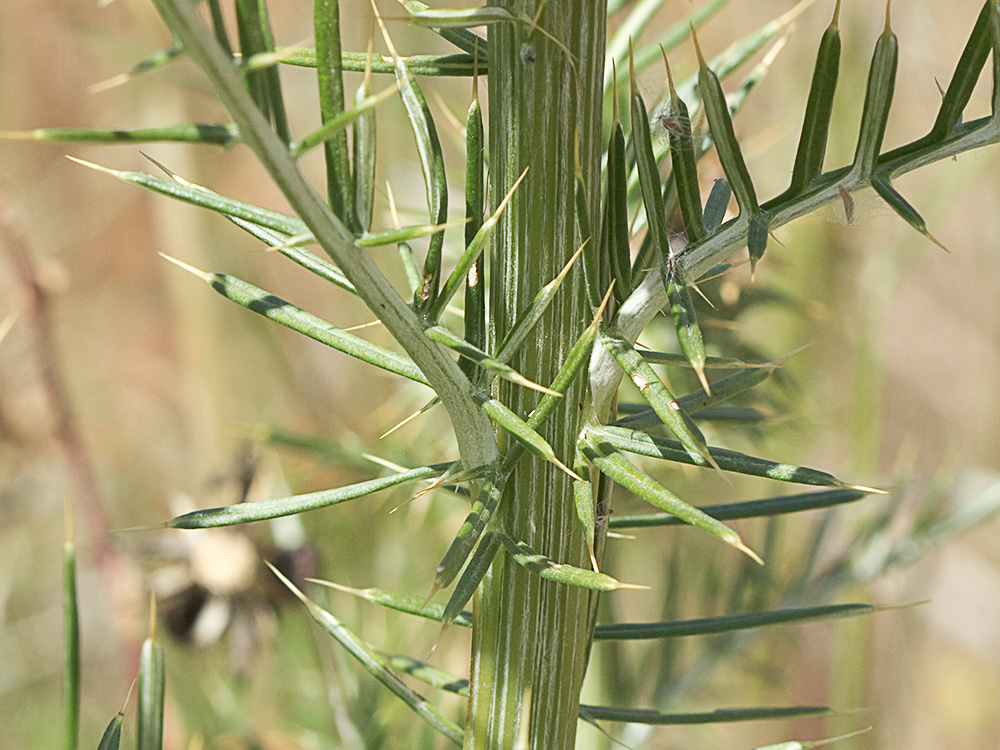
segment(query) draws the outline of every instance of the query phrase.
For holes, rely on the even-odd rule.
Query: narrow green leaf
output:
[[[625,339],[613,332],[602,332],[601,341],[639,390],[642,396],[669,430],[682,442],[694,462],[700,465],[709,464],[714,466],[714,460],[709,453],[704,437],[700,430],[691,418],[679,405],[670,392],[651,367]]]
[[[504,8],[498,7],[484,7],[452,10],[448,9],[434,9],[429,7],[423,10],[409,10],[411,20],[417,25],[434,29],[466,29],[481,26],[487,26],[500,23],[513,23],[521,20]]]
[[[682,352],[702,384],[702,388],[710,394],[711,389],[705,374],[706,353],[701,331],[698,325],[691,296],[687,286],[677,272],[673,258],[662,271],[666,288],[671,316]]]
[[[137,741],[137,750],[161,750],[163,742],[163,731],[165,688],[164,650],[156,635],[156,605],[155,596],[151,596],[150,613],[150,632],[141,649],[138,678]]]
[[[138,63],[128,72],[117,75],[109,79],[90,86],[87,90],[91,93],[98,93],[125,84],[141,74],[154,71],[164,67],[183,55],[184,51],[181,45],[176,40],[173,44],[146,57]],[[231,56],[231,49],[227,49],[227,53]]]
[[[678,621],[639,623],[621,623],[599,626],[595,629],[594,640],[637,640],[696,636],[723,633],[783,624],[794,624],[866,615],[877,611],[875,605],[852,603],[850,604],[830,605],[721,616]]]
[[[892,101],[898,60],[898,39],[891,29],[889,12],[891,0],[887,0],[885,22],[885,27],[876,44],[870,68],[859,136],[851,172],[854,176],[867,177],[873,174],[877,163],[889,116],[889,112]]]
[[[771,517],[817,509],[823,509],[853,502],[863,499],[867,493],[853,489],[834,489],[821,491],[789,495],[759,500],[699,507],[702,512],[718,520],[723,521],[759,517]],[[636,514],[632,515],[616,514],[609,521],[609,529],[625,529],[646,528],[684,524],[683,520],[669,514]]]
[[[595,243],[591,243],[591,249],[585,257],[585,270],[591,302],[595,306],[604,288],[614,279],[614,293],[619,304],[623,303],[631,291],[632,279],[628,198],[628,168],[625,139],[619,112],[617,86],[615,82],[613,98],[613,117],[607,152],[607,184],[602,231],[602,247],[598,248]]]
[[[546,311],[558,292],[564,280],[590,240],[586,239],[584,244],[574,253],[554,279],[542,287],[529,304],[527,308],[518,315],[513,325],[498,347],[496,356],[499,361],[509,361],[519,349]]]
[[[469,683],[468,679],[450,673],[404,654],[395,654],[384,658],[383,662],[386,667],[401,675],[406,675],[438,689],[464,697],[468,697]],[[383,659],[381,655],[375,654],[376,658]]]
[[[316,275],[353,294],[357,294],[357,289],[349,282],[340,269],[333,264],[304,248],[288,245],[289,236],[234,216],[228,214],[227,218],[235,224],[283,255]]]
[[[745,163],[739,143],[736,137],[726,98],[717,74],[709,68],[702,54],[696,35],[692,29],[692,36],[699,63],[698,79],[705,111],[712,134],[714,144],[727,179],[735,195],[741,213],[750,224],[748,243],[752,270],[763,253],[767,237],[767,223],[762,214],[751,177]],[[760,228],[763,227],[763,243],[760,239]]]
[[[166,525],[172,528],[191,529],[213,528],[283,517],[334,505],[365,496],[408,482],[439,477],[452,467],[453,463],[443,463],[418,468],[338,488],[282,498],[262,500],[209,509],[197,510],[172,518]]]
[[[470,54],[478,54],[485,58],[487,51],[487,42],[479,36],[464,28],[443,28],[439,27],[430,29],[444,39],[463,51]],[[400,3],[410,14],[424,12],[432,10],[429,6],[418,0],[399,0]]]
[[[589,430],[583,434],[581,447],[588,459],[604,474],[648,503],[706,531],[754,559],[757,563],[764,564],[758,556],[744,544],[736,532],[697,508],[685,502],[636,467],[624,457],[618,449],[595,435],[595,431]]]
[[[667,130],[672,166],[672,174],[676,188],[679,205],[687,236],[690,242],[695,242],[706,236],[702,221],[703,213],[692,130],[689,110],[677,92],[665,50],[663,59],[667,75],[669,98],[669,105],[665,115],[660,115],[659,121]]]
[[[660,263],[667,264],[670,252],[668,231],[664,214],[660,179],[656,160],[653,153],[650,126],[644,102],[637,86],[633,61],[630,54],[630,102],[632,143],[642,196],[652,245]]]
[[[428,381],[413,362],[406,357],[374,344],[336,327],[280,298],[237,278],[223,274],[203,272],[168,256],[163,256],[172,262],[204,280],[221,295],[254,312],[311,338],[330,347],[383,369],[429,386]]]
[[[497,532],[498,537],[516,563],[543,579],[566,585],[597,591],[612,591],[620,589],[647,589],[648,587],[620,582],[608,575],[592,570],[588,570],[562,563],[558,563],[533,549],[526,542],[516,541],[505,534]]]
[[[394,85],[386,88],[377,95],[358,97],[354,106],[324,120],[323,125],[293,145],[291,150],[294,157],[299,158],[313,148],[321,144],[327,147],[338,142],[341,138],[346,139],[346,131],[349,126],[355,125],[355,133],[362,129],[361,137],[368,138],[367,132],[373,127],[374,108],[397,92],[398,88]],[[357,212],[353,197],[359,189],[350,175],[346,185],[336,184],[341,196],[336,200],[341,210],[352,210]],[[370,164],[356,161],[356,165],[361,167],[365,172],[373,173],[374,163],[374,147],[370,142],[364,143],[359,142],[355,148],[357,159],[367,159],[371,156]],[[363,231],[361,225],[352,226],[352,232],[359,233]],[[352,198],[345,199],[344,192],[352,192]],[[371,179],[373,188],[373,174],[369,174],[367,179]],[[359,94],[363,94],[363,89],[359,87]]]
[[[314,0],[314,35],[316,43],[317,76],[322,127],[297,145],[294,152],[297,157],[313,146],[323,142],[327,182],[327,197],[332,210],[355,235],[361,231],[354,204],[355,186],[351,172],[346,128],[349,122],[343,121],[345,113],[339,0]]]
[[[518,385],[541,392],[553,394],[557,396],[562,395],[529,380],[509,366],[471,345],[463,338],[441,326],[430,326],[425,331],[425,335],[473,362],[478,366],[491,373]]]
[[[352,134],[353,162],[353,176],[355,192],[354,200],[359,230],[362,234],[370,231],[373,213],[375,184],[376,154],[376,114],[372,109],[363,113],[354,123]],[[372,69],[372,47],[374,39],[370,38],[364,76],[355,94],[355,109],[359,109],[370,97]]]
[[[208,0],[213,31],[218,42],[225,52],[231,56],[233,51],[226,28],[222,10],[220,6],[219,0]]]
[[[404,61],[397,53],[381,17],[376,10],[376,18],[386,44],[394,60],[396,79],[415,141],[424,179],[430,223],[440,225],[446,223],[448,204],[447,179],[440,142],[434,122],[422,92],[410,75]],[[414,297],[414,305],[419,314],[429,313],[439,292],[444,235],[442,231],[431,236],[423,268],[421,288]],[[433,318],[426,314],[426,322],[433,322]],[[408,2],[404,7],[411,11]]]
[[[234,124],[182,124],[179,125],[137,129],[116,129],[106,130],[83,128],[52,128],[23,131],[0,131],[0,139],[30,140],[43,142],[64,143],[101,143],[106,144],[174,142],[200,143],[205,144],[218,145],[228,148],[239,142],[239,132]]]
[[[876,176],[872,178],[872,186],[882,199],[901,217],[915,229],[936,245],[947,252],[951,252],[933,236],[928,231],[924,220],[912,205],[900,194],[895,189],[887,179]]]
[[[499,219],[508,204],[512,199],[517,188],[527,173],[527,168],[513,184],[493,214],[484,222],[480,221],[481,226],[476,230],[471,240],[467,240],[465,249],[445,283],[441,291],[428,311],[428,319],[438,320],[456,292],[466,281],[471,270],[480,258]],[[469,230],[467,225],[467,235]]]
[[[421,279],[420,269],[417,263],[411,246],[405,242],[400,242],[397,246],[398,253],[403,266],[404,271],[411,294],[416,294],[420,287]]]
[[[705,369],[761,369],[774,367],[773,363],[753,364],[737,358],[708,356],[705,363]],[[690,367],[690,364],[684,354],[637,349],[644,360],[652,364],[660,364],[684,367]]]
[[[245,75],[248,89],[255,103],[271,122],[277,134],[285,144],[290,144],[292,140],[283,98],[279,74],[275,66],[262,69],[247,71]],[[235,0],[238,33],[242,58],[247,59],[259,53],[269,53],[274,51],[273,36],[267,7],[264,0]]]
[[[790,183],[787,194],[791,196],[799,194],[822,173],[833,107],[833,101],[838,78],[841,44],[838,22],[841,2],[837,0],[832,21],[824,33],[818,51]]]
[[[65,538],[62,551],[62,597],[63,643],[62,705],[63,750],[74,750],[78,747],[80,714],[80,680],[81,676],[79,616],[77,594],[75,546],[73,539],[71,508],[68,497],[65,502]]]
[[[764,367],[748,367],[714,382],[711,394],[702,388],[676,399],[677,405],[685,412],[693,416],[704,410],[723,402],[763,382],[775,371],[777,365],[771,365]],[[638,411],[616,422],[615,426],[631,429],[639,429],[659,424],[661,420],[656,411],[650,408],[642,411]],[[641,356],[648,361],[656,361],[663,358],[654,355],[647,360],[647,355],[652,353],[642,352]]]
[[[414,615],[433,621],[441,622],[444,614],[444,606],[427,601],[420,597],[414,595],[373,588],[357,589],[322,580],[309,578],[308,581],[329,587],[358,597],[375,604],[404,613]],[[472,627],[472,612],[461,612],[451,622],[462,627]]]
[[[485,178],[486,149],[483,116],[478,94],[479,83],[477,74],[472,81],[473,94],[466,121],[466,163],[465,186],[466,214],[465,245],[467,249],[472,246],[484,222],[483,218],[486,209]],[[485,265],[482,251],[474,250],[476,256],[474,261],[465,272],[464,313],[465,337],[468,342],[480,349],[486,349],[488,334],[486,320]],[[467,360],[460,363],[467,376],[472,376],[475,367]],[[449,276],[439,297],[449,301],[449,286],[452,282]]]
[[[574,481],[573,488],[574,502],[576,513],[584,540],[587,546],[593,570],[599,571],[599,565],[595,554],[594,543],[596,528],[596,509],[593,485],[589,478],[581,481]],[[582,477],[589,477],[590,468],[582,451],[578,446],[573,466],[574,470]]]
[[[442,715],[440,711],[406,685],[396,673],[382,665],[370,647],[347,628],[333,615],[320,607],[303,594],[296,586],[274,567],[269,565],[272,571],[307,608],[314,620],[355,658],[364,668],[401,700],[415,713],[438,732],[459,746],[462,741],[462,729]]]
[[[427,55],[418,55],[402,57],[411,76],[452,77],[472,77],[477,66],[480,75],[486,75],[488,69],[484,48],[478,58],[473,54]],[[281,63],[301,67],[316,67],[316,50],[307,48],[277,48]],[[349,72],[365,72],[367,63],[366,53],[354,52],[342,52],[342,70]],[[395,67],[391,56],[376,54],[372,56],[371,72],[381,74],[395,74]]]
[[[356,239],[354,243],[357,247],[367,248],[372,247],[377,247],[395,244],[427,236],[443,236],[444,229],[462,226],[465,222],[456,222],[452,223],[432,224],[422,224],[399,227],[371,234],[367,234]]]
[[[456,621],[475,593],[488,571],[501,547],[501,540],[498,534],[492,531],[486,531],[482,536],[476,549],[455,586],[442,614],[442,624],[446,627]],[[442,570],[440,566],[438,570],[440,576]]]
[[[703,217],[703,225],[707,232],[711,232],[718,228],[725,216],[732,193],[731,185],[724,176],[715,181],[706,202]]]
[[[531,425],[518,416],[500,401],[480,393],[474,396],[482,409],[496,424],[504,429],[527,450],[558,467],[574,479],[581,479],[558,458],[550,445]],[[551,394],[545,395],[551,398],[559,398]]]
[[[107,727],[98,745],[98,750],[117,750],[120,746],[122,727],[124,717],[124,713],[118,713],[111,721]]]
[[[118,750],[120,744],[124,715],[132,690],[135,686],[135,681],[133,681],[121,709],[109,723],[98,745],[98,750]]]
[[[710,448],[711,455],[722,470],[794,483],[818,486],[858,489],[869,492],[882,492],[876,489],[846,484],[829,473],[805,467],[779,463],[720,448]],[[620,450],[681,463],[699,465],[691,456],[689,451],[679,442],[649,435],[645,433],[608,426],[600,428],[590,428],[588,432],[592,439],[600,441]]]
[[[175,175],[170,180],[136,171],[122,171],[109,169],[68,155],[69,160],[124,181],[182,201],[205,208],[227,216],[236,217],[290,236],[302,234],[309,230],[300,219],[282,213],[225,197],[204,187],[182,180]]]
[[[823,715],[831,712],[831,708],[819,706],[802,706],[767,708],[732,708],[700,713],[665,713],[649,709],[631,709],[602,706],[580,705],[580,717],[585,720],[596,721],[600,720],[651,725],[687,725],[798,718]]]

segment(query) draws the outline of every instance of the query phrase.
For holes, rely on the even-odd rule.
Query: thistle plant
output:
[[[771,237],[790,221],[838,203],[850,219],[855,193],[871,189],[929,242],[937,244],[920,215],[892,183],[900,174],[1000,141],[1000,2],[984,2],[927,135],[891,149],[883,143],[893,101],[898,49],[888,7],[872,59],[852,163],[828,169],[825,160],[840,62],[839,0],[819,48],[788,188],[761,201],[732,120],[767,68],[762,63],[728,93],[722,81],[784,31],[795,12],[748,35],[712,60],[695,32],[726,0],[707,0],[656,41],[636,48],[630,40],[662,2],[509,0],[470,10],[439,10],[411,0],[389,10],[455,46],[455,54],[403,55],[392,41],[392,19],[376,14],[384,55],[341,40],[339,0],[314,0],[315,49],[279,46],[263,1],[235,0],[235,35],[219,1],[153,0],[175,42],[144,69],[185,57],[201,69],[232,122],[131,131],[34,131],[38,140],[109,142],[176,141],[250,148],[287,200],[291,215],[236,200],[167,172],[165,176],[95,167],[119,179],[213,212],[368,307],[399,346],[390,350],[242,279],[170,259],[234,303],[367,364],[427,387],[427,408],[447,412],[458,453],[347,486],[187,513],[165,523],[173,529],[205,529],[274,519],[364,498],[390,487],[424,481],[467,498],[468,510],[422,592],[348,589],[372,603],[473,632],[468,674],[450,675],[412,655],[387,656],[316,600],[275,569],[322,629],[442,738],[467,748],[572,748],[580,721],[602,726],[712,723],[823,715],[827,706],[753,706],[683,712],[668,709],[700,674],[766,626],[869,614],[873,605],[827,601],[837,587],[864,577],[851,562],[884,542],[891,512],[854,538],[843,555],[825,568],[818,558],[822,528],[788,580],[754,589],[757,565],[774,566],[775,544],[752,549],[730,522],[765,516],[772,525],[788,514],[858,502],[877,491],[818,470],[709,444],[708,419],[735,429],[760,415],[725,403],[768,380],[782,362],[748,361],[715,345],[698,324],[701,287],[735,270],[747,252],[752,277],[765,277]],[[615,578],[609,532],[688,524],[748,558],[727,614],[690,620],[666,612],[657,622],[604,622],[599,603],[648,584]],[[623,641],[726,634],[685,676],[667,663],[652,683],[661,706],[629,704],[635,688],[605,689],[609,705],[581,705],[581,689],[593,653]],[[396,96],[402,102],[416,146],[428,209],[425,222],[380,230],[374,217],[378,106]],[[705,477],[743,475],[810,487],[808,491],[705,507],[668,489],[675,465],[697,466]],[[465,166],[448,165],[427,94],[437,76],[468,77],[474,91],[464,129]],[[292,133],[281,84],[281,66],[315,68],[321,120],[310,134]],[[162,726],[163,652],[151,634],[140,679],[140,747],[156,747]],[[940,520],[929,505],[906,545],[892,548],[866,576],[906,559],[914,543],[933,540],[976,518]],[[967,122],[962,116],[990,58],[994,83],[991,115]],[[413,679],[466,696],[464,717],[454,717],[423,696]],[[675,333],[673,351],[651,351],[636,342],[667,312]],[[408,287],[393,285],[372,254],[377,246],[397,247]],[[668,64],[672,49],[691,37],[699,69],[686,81]],[[643,70],[663,65],[669,85],[652,107],[636,80]],[[615,485],[654,507],[656,513],[612,514]],[[324,150],[325,183],[306,179],[298,161],[314,148]],[[464,176],[464,223],[449,208],[449,171]],[[702,158],[714,150],[723,173],[709,187]],[[344,73],[364,74],[350,104]],[[480,78],[488,82],[488,128],[479,101]],[[622,16],[616,35],[606,40],[608,14]],[[678,553],[655,564],[678,565]]]

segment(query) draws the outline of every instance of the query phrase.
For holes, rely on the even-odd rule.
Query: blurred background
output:
[[[206,270],[231,272],[343,327],[368,323],[371,313],[216,217],[71,163],[67,154],[108,167],[158,172],[145,153],[181,176],[230,196],[280,210],[287,207],[243,147],[57,145],[0,140],[0,320],[16,312],[0,355],[0,748],[52,747],[59,738],[61,647],[60,568],[64,502],[73,506],[84,646],[82,747],[93,746],[128,690],[147,628],[150,588],[161,593],[168,650],[167,748],[355,748],[436,746],[421,726],[306,621],[254,566],[284,552],[290,569],[350,585],[422,593],[464,513],[461,500],[441,492],[389,512],[410,497],[406,488],[240,535],[118,530],[157,524],[186,509],[318,490],[376,476],[377,466],[357,456],[368,451],[409,467],[456,455],[442,415],[428,415],[379,442],[378,435],[427,402],[427,394],[239,309],[156,255],[165,252]],[[822,704],[844,710],[830,720],[621,734],[632,748],[750,748],[784,739],[817,739],[865,726],[875,729],[842,747],[992,750],[1000,745],[1000,527],[993,519],[946,540],[911,534],[932,516],[977,509],[1000,491],[1000,150],[993,148],[936,164],[900,179],[897,185],[951,253],[944,253],[875,201],[859,199],[855,225],[815,216],[779,229],[751,287],[745,266],[705,289],[718,308],[701,310],[710,352],[776,358],[809,343],[753,403],[768,419],[751,427],[710,427],[711,441],[894,491],[828,515],[802,513],[777,526],[747,521],[739,528],[755,547],[769,545],[771,586],[787,591],[823,523],[819,570],[843,548],[863,552],[826,600],[921,605],[854,620],[778,629],[746,643],[681,644],[651,660],[641,646],[596,652],[587,691],[665,710],[709,710],[718,706]],[[0,7],[0,130],[63,127],[136,128],[168,123],[227,121],[197,70],[184,60],[113,88],[99,87],[171,41],[149,2],[37,1]],[[655,594],[628,593],[607,614],[622,619],[719,614],[748,575],[732,558],[680,531],[659,528],[610,543],[608,565],[621,579],[652,584]],[[833,7],[820,1],[797,18],[794,33],[735,121],[760,196],[771,197],[786,187],[818,41]],[[978,0],[945,4],[899,4],[891,21],[900,41],[899,75],[886,144],[893,147],[926,133],[941,101],[934,79],[946,86],[980,7]],[[880,3],[844,2],[841,21],[844,51],[828,167],[852,159],[871,48],[884,23]],[[390,180],[404,218],[423,212],[418,165],[401,108],[389,101],[380,111],[379,182]],[[438,637],[435,624],[411,621],[334,593],[329,608],[374,645],[423,657]],[[698,35],[711,54],[794,5],[786,0],[733,0]],[[456,214],[460,212],[462,135],[445,114],[465,118],[467,81],[425,83],[454,174]],[[764,484],[728,485],[682,470],[669,486],[700,505],[776,493]],[[318,122],[313,72],[285,67],[282,73],[294,133],[306,133]],[[272,4],[278,43],[313,45],[309,4]],[[344,49],[364,50],[372,24],[367,4],[346,0]],[[468,635],[452,628],[433,660],[442,668],[464,673]],[[396,22],[391,30],[402,54],[442,49],[430,33]],[[668,0],[643,41],[693,10],[689,0]],[[664,674],[685,674],[687,690],[664,703],[651,663]],[[990,82],[985,74],[966,116],[989,113]],[[676,76],[695,70],[687,42],[670,53]],[[225,569],[236,569],[206,597],[198,571]],[[654,69],[641,80],[648,104],[662,93],[663,73]],[[601,734],[582,726],[580,747],[606,747]],[[383,250],[386,273],[403,283],[394,251]],[[710,156],[701,170],[705,189],[721,172]],[[376,206],[376,226],[391,225],[383,191]],[[644,343],[666,347],[671,340],[661,324]],[[449,713],[460,715],[459,699],[434,696]],[[760,54],[725,84],[732,90]],[[388,345],[383,331],[363,334]],[[322,440],[305,447],[294,435]]]

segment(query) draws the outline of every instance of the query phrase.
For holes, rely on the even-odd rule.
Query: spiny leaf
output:
[[[868,604],[853,603],[738,614],[678,621],[637,623],[622,623],[600,626],[595,630],[595,640],[637,640],[696,636],[736,631],[783,624],[794,624],[866,615],[877,611],[877,607]]]
[[[472,54],[428,55],[406,56],[402,58],[410,74],[416,76],[446,77],[444,76],[467,77],[472,76],[477,66],[481,75],[486,75],[488,69],[485,57],[485,48],[481,48],[478,58]],[[278,48],[282,63],[302,67],[316,68],[316,53],[315,49],[299,48]],[[365,53],[355,52],[342,52],[342,70],[350,72],[365,72],[367,63]],[[395,74],[395,66],[392,56],[376,54],[372,56],[371,73],[386,74]]]
[[[407,482],[438,477],[452,467],[453,463],[442,463],[405,471],[392,475],[333,489],[281,498],[254,501],[216,508],[193,511],[171,519],[167,524],[170,528],[192,529],[220,527],[288,516],[326,507],[369,495]]]
[[[751,549],[744,544],[737,533],[720,522],[682,500],[629,462],[615,447],[595,436],[594,431],[588,430],[583,434],[581,448],[589,460],[605,475],[652,505],[708,532],[747,555],[760,564],[764,563]]]
[[[52,128],[23,131],[0,131],[0,139],[30,140],[43,142],[64,143],[101,143],[108,144],[174,142],[182,142],[218,145],[228,148],[239,142],[239,132],[234,124],[182,124],[180,125],[135,129],[113,129],[107,130],[84,128]]]
[[[65,524],[65,538],[62,551],[62,602],[63,636],[62,713],[63,750],[75,750],[78,746],[80,711],[80,671],[81,667],[79,615],[77,593],[75,544],[73,538],[71,507],[68,496],[64,502]]]
[[[682,442],[695,463],[715,466],[714,460],[709,453],[704,437],[689,415],[680,407],[670,392],[649,365],[625,339],[613,331],[604,331],[600,340],[639,390],[642,396],[669,430]]]
[[[456,352],[473,362],[478,366],[491,373],[518,385],[544,393],[552,394],[558,397],[562,395],[529,380],[509,366],[471,345],[464,339],[441,326],[431,326],[424,330],[426,336]]]
[[[702,512],[720,521],[759,517],[772,517],[810,510],[827,508],[858,501],[866,497],[866,493],[860,490],[850,489],[834,489],[822,491],[789,495],[759,500],[699,507]],[[670,514],[645,514],[623,515],[616,514],[609,521],[609,529],[625,529],[646,528],[670,525],[680,525],[686,522]]]
[[[372,7],[387,47],[394,60],[396,78],[406,113],[414,136],[423,174],[430,223],[441,225],[447,222],[448,196],[447,180],[440,140],[431,114],[421,90],[408,72],[406,64],[398,54],[373,0]],[[433,321],[429,313],[439,292],[443,242],[444,236],[443,231],[431,235],[423,268],[421,288],[414,297],[414,305],[419,313],[427,312],[426,320]]]
[[[444,39],[465,52],[471,54],[481,54],[485,59],[487,51],[487,42],[483,39],[465,28],[439,28],[432,28],[432,30]],[[403,7],[410,13],[418,13],[432,10],[429,6],[418,0],[398,0]]]
[[[833,107],[833,100],[838,79],[841,45],[838,22],[841,2],[837,0],[833,18],[823,35],[817,55],[790,184],[787,193],[791,195],[798,194],[822,173]]]
[[[396,673],[384,666],[375,655],[371,647],[349,630],[333,615],[320,607],[306,596],[287,578],[273,566],[268,563],[272,571],[287,588],[304,604],[315,621],[341,645],[371,674],[435,730],[459,746],[462,741],[462,729],[442,715],[440,711],[403,683]]]
[[[443,617],[444,609],[443,605],[427,602],[422,598],[414,595],[373,588],[357,589],[322,580],[309,578],[308,581],[332,588],[358,597],[375,604],[404,613],[418,616],[430,620],[440,622]],[[451,622],[462,627],[472,627],[472,612],[462,612]]]
[[[516,563],[546,580],[571,586],[597,591],[612,591],[620,589],[648,589],[647,586],[623,583],[605,574],[554,561],[533,549],[524,541],[517,541],[498,531],[497,536]]]
[[[164,650],[156,635],[156,596],[150,595],[150,618],[149,635],[142,645],[141,651],[138,677],[137,746],[138,750],[161,750],[163,742],[163,731],[165,688]]]
[[[171,175],[171,179],[166,179],[136,171],[119,171],[100,166],[71,156],[66,157],[72,161],[121,180],[185,202],[203,207],[224,215],[237,217],[261,226],[292,236],[306,233],[308,229],[302,221],[297,218],[275,211],[225,197],[204,187],[183,180],[175,175]]]
[[[851,176],[869,177],[874,172],[878,159],[888,120],[890,107],[892,102],[898,59],[898,41],[890,26],[890,8],[891,0],[886,4],[885,27],[876,44],[870,68],[859,136],[854,159],[851,169]]]
[[[649,709],[631,709],[602,706],[580,705],[580,718],[594,722],[599,720],[652,725],[687,725],[797,718],[823,715],[831,712],[831,708],[820,706],[803,706],[764,708],[731,708],[699,713],[665,713]]]
[[[811,485],[843,488],[885,494],[883,490],[844,483],[829,473],[795,465],[779,463],[720,448],[708,448],[713,458],[720,468],[725,471],[769,478],[779,481]],[[688,464],[699,464],[691,456],[689,451],[679,442],[649,435],[645,433],[608,426],[589,428],[588,433],[592,439],[607,443],[609,446],[632,453]]]
[[[872,186],[879,195],[893,210],[915,229],[936,245],[947,252],[951,252],[933,236],[928,231],[924,220],[912,205],[900,194],[895,189],[888,180],[877,176],[872,178]]]
[[[354,178],[351,172],[346,127],[364,112],[358,110],[350,120],[345,112],[339,0],[317,0],[314,4],[314,36],[316,41],[317,71],[321,120],[321,127],[294,146],[292,151],[296,158],[318,144],[323,143],[326,170],[327,196],[331,209],[354,234],[361,232],[354,204],[355,192]]]

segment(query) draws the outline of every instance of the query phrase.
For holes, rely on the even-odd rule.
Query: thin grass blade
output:
[[[470,248],[481,229],[486,208],[485,181],[485,159],[486,149],[483,117],[478,92],[478,70],[472,84],[473,94],[466,121],[466,165],[465,186],[466,214],[465,247]],[[485,265],[482,252],[475,249],[476,257],[465,273],[464,313],[465,338],[472,345],[484,350],[487,345],[485,276]],[[470,362],[464,361],[460,364],[467,376],[472,376],[474,368]],[[448,300],[450,277],[445,283],[441,296]]]
[[[404,56],[403,59],[411,76],[448,77],[472,77],[477,67],[480,74],[486,75],[488,67],[482,52],[478,58],[473,54],[425,55]],[[287,65],[316,68],[316,50],[307,48],[278,48],[277,52],[281,57],[281,62]],[[365,72],[367,65],[366,53],[345,51],[342,55],[342,70],[349,72]],[[371,63],[371,72],[378,74],[395,74],[395,66],[391,56],[374,54]]]
[[[359,230],[363,233],[370,231],[373,215],[375,183],[376,157],[376,117],[373,109],[362,114],[354,123],[352,134],[353,162],[353,176],[355,191],[355,207]],[[370,38],[363,79],[355,94],[355,110],[370,98],[374,39]]]

